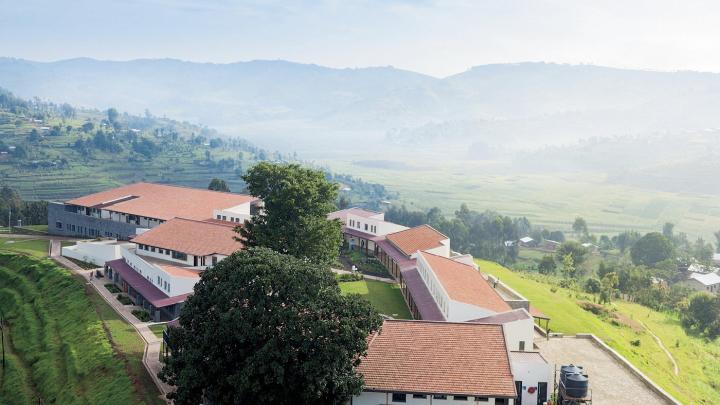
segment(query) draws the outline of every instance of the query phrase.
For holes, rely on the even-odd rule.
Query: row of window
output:
[[[105,231],[103,235],[99,229],[90,228],[78,225],[72,224],[64,224],[60,221],[56,221],[55,225],[56,229],[61,229],[65,228],[68,232],[74,232],[78,234],[86,235],[96,237],[104,236],[106,237],[120,239],[120,234]]]
[[[399,403],[405,403],[409,394],[399,393],[392,393],[392,402]],[[446,395],[442,394],[436,394],[432,395],[432,400],[447,400],[450,398]],[[470,397],[456,395],[451,398],[456,401],[468,401]],[[505,398],[495,398],[495,404],[499,405],[503,405],[507,403]],[[426,399],[428,395],[424,394],[412,394],[412,398],[417,399]],[[474,400],[480,402],[489,402],[489,397],[474,397]]]
[[[444,294],[441,293],[441,290],[437,284],[435,277],[430,275],[431,271],[422,260],[418,260],[417,264],[418,264],[417,268],[428,289],[435,300],[438,306],[442,311],[447,318],[448,314],[448,304],[445,298]]]
[[[349,227],[359,229],[363,229],[363,223],[362,225],[360,221],[353,220],[355,219],[350,219],[349,222]],[[364,229],[365,231],[369,231],[372,233],[377,233],[377,229],[376,225],[370,225],[367,223],[364,224]]]
[[[239,217],[233,217],[231,216],[230,218],[230,222],[239,223],[241,222]],[[217,220],[227,221],[227,216],[218,214],[217,216]]]
[[[187,260],[187,254],[182,252],[174,251],[169,249],[157,248],[155,246],[151,246],[140,244],[138,244],[138,249],[147,251],[155,253],[156,252],[165,255],[170,256],[174,259],[185,261]]]
[[[169,293],[170,291],[170,285],[167,281],[163,280],[160,276],[157,276],[157,284],[164,290]]]

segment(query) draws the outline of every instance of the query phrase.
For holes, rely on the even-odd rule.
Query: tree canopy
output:
[[[367,301],[356,295],[343,296],[331,272],[321,266],[262,248],[251,248],[234,254],[206,271],[185,304],[180,316],[180,328],[169,328],[173,351],[160,375],[163,380],[178,387],[171,397],[178,404],[197,404],[206,399],[213,403],[293,404],[298,403],[336,404],[347,402],[351,396],[361,391],[363,383],[356,371],[360,359],[367,349],[367,336],[381,327],[381,318]]]
[[[322,171],[302,167],[296,164],[277,164],[261,162],[248,171],[242,178],[246,182],[248,191],[253,195],[262,199],[264,205],[262,210],[254,215],[251,221],[246,221],[245,226],[240,229],[241,238],[247,246],[261,246],[302,259],[327,265],[337,259],[342,241],[341,225],[338,220],[327,220],[327,214],[334,210],[337,196],[337,185],[328,181]]]
[[[225,180],[217,178],[213,178],[209,184],[208,186],[208,190],[218,191],[225,192],[229,192],[231,191]]]
[[[586,248],[576,241],[566,241],[560,245],[556,253],[558,260],[562,261],[566,255],[570,255],[572,257],[574,265],[578,266],[584,262],[589,252],[587,248]]]
[[[634,264],[640,264],[648,266],[652,266],[665,260],[672,258],[674,249],[672,243],[664,236],[658,232],[652,232],[647,234],[635,242],[631,248],[631,258]]]

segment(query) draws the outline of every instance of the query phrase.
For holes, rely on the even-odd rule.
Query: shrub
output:
[[[127,295],[119,294],[117,296],[118,301],[122,303],[124,305],[131,305],[132,303],[132,301]]]
[[[359,273],[345,273],[336,275],[337,282],[346,282],[359,281],[363,279],[363,275]]]
[[[556,288],[558,287],[552,286],[550,289],[550,290],[552,293],[556,293],[558,289]]]
[[[116,294],[116,293],[120,293],[121,291],[116,285],[111,283],[106,283],[108,284],[104,284],[105,288],[111,293]]]
[[[639,339],[634,340],[630,341],[631,345],[637,347],[638,347],[642,344],[641,343]]]
[[[151,318],[149,312],[145,310],[133,310],[132,313],[138,319],[143,322],[147,322],[151,320]]]

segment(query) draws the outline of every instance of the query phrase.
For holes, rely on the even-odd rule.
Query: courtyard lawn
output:
[[[166,328],[166,324],[157,324],[149,326],[149,328],[158,338],[162,338],[163,336],[163,332]]]
[[[339,283],[341,289],[343,294],[358,294],[370,302],[380,313],[400,319],[411,319],[411,315],[402,296],[398,285],[372,280],[359,280],[361,281],[345,282]]]
[[[621,354],[663,388],[683,403],[704,404],[720,404],[720,392],[717,385],[720,380],[720,342],[709,342],[703,338],[687,335],[680,325],[677,315],[656,311],[640,305],[621,301],[614,302],[606,308],[616,311],[617,317],[604,319],[582,309],[577,302],[581,300],[592,300],[592,296],[557,287],[540,275],[514,272],[496,263],[478,260],[481,271],[492,274],[530,300],[531,304],[551,318],[549,326],[552,331],[569,334],[584,333],[593,333]],[[644,327],[658,336],[671,353],[679,367],[679,375],[675,375],[672,363]],[[638,341],[634,346],[630,341]]]
[[[47,257],[49,243],[47,239],[19,238],[0,238],[0,250],[30,255],[35,257],[42,258]]]

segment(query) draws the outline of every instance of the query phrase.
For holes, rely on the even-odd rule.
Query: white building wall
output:
[[[427,262],[421,255],[417,255],[417,261],[416,263],[418,271],[422,279],[439,308],[443,313],[446,319],[451,320],[451,301],[449,295],[444,288],[429,264]],[[484,316],[482,315],[469,319],[474,319]]]
[[[538,398],[537,386],[539,382],[543,382],[547,383],[547,389],[548,397],[552,393],[553,375],[553,366],[547,363],[511,362],[511,367],[513,372],[514,380],[522,382],[522,390],[518,393],[522,398],[522,404],[537,404]],[[545,397],[543,402],[547,401],[549,398]],[[531,390],[535,392],[530,393]]]
[[[348,213],[346,217],[346,221],[345,226],[366,233],[378,236],[383,236],[392,233],[408,229],[407,227],[382,220],[374,218],[370,218]]]
[[[448,239],[444,239],[446,240],[441,241],[441,246],[434,248],[426,250],[426,252],[439,256],[446,257],[444,258],[449,258],[451,254],[450,245],[450,240]]]
[[[164,253],[160,253],[160,248],[155,247],[155,253],[151,250],[146,250],[137,249],[136,254],[143,256],[151,257],[176,263],[180,265],[193,266],[194,262],[194,255],[188,255],[186,260],[177,259],[172,257],[172,255],[168,249],[163,249]],[[150,249],[153,247],[148,247]]]
[[[532,318],[527,319],[523,319],[503,324],[504,331],[508,350],[513,351],[521,351],[519,350],[529,351],[533,351],[534,329],[534,322]],[[524,349],[520,349],[520,341],[524,342]]]
[[[495,312],[490,310],[466,303],[453,300],[450,300],[449,311],[446,315],[446,320],[453,322],[464,322],[496,314]]]
[[[486,401],[478,401],[475,397],[471,396],[467,397],[467,400],[455,400],[452,395],[448,395],[446,400],[432,399],[432,395],[427,395],[427,398],[413,398],[413,394],[406,394],[405,402],[392,402],[392,393],[372,392],[366,392],[366,391],[357,396],[353,397],[351,401],[352,405],[391,405],[395,404],[418,405],[454,405],[458,404],[469,405],[496,405],[495,398],[490,398]],[[506,404],[511,405],[515,401],[511,399],[506,401]],[[535,404],[528,402],[522,402],[525,404]]]
[[[79,241],[76,245],[63,247],[62,252],[63,256],[91,263],[101,267],[108,261],[116,260],[122,258],[121,251],[121,246],[129,248],[134,246],[132,243],[118,244],[116,240],[108,240],[87,242]]]
[[[191,293],[195,284],[199,281],[199,277],[177,277],[167,273],[160,268],[146,261],[132,251],[127,249],[122,249],[122,256],[128,265],[169,296],[174,296]],[[165,282],[167,282],[167,288],[165,288]]]

